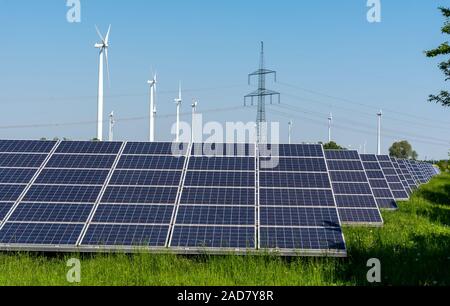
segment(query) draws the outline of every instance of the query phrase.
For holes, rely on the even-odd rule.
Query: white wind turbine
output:
[[[177,144],[179,142],[180,134],[180,110],[182,103],[181,83],[180,82],[179,89],[179,93],[178,98],[174,99],[177,108],[176,117],[176,140]]]
[[[150,142],[154,142],[155,136],[154,138],[155,132],[155,118],[156,112],[155,97],[157,81],[157,76],[156,72],[153,78],[153,79],[148,81],[147,83],[149,84],[150,88],[150,115],[149,140]]]
[[[96,30],[102,42],[95,44],[95,48],[100,49],[99,56],[99,66],[98,89],[98,107],[97,128],[97,139],[102,142],[103,138],[103,119],[104,97],[104,88],[103,65],[104,67],[103,61],[105,56],[106,61],[108,81],[109,83],[109,64],[108,59],[109,37],[111,28],[111,24],[105,37],[103,37],[96,25]]]

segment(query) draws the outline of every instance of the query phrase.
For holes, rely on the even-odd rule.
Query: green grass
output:
[[[129,256],[124,254],[90,255],[50,255],[5,253],[0,254],[0,285],[69,285],[66,280],[66,261],[73,256],[82,260],[82,285],[256,285],[369,285],[366,280],[366,263],[371,257],[380,259],[382,266],[382,285],[450,285],[450,174],[437,177],[430,183],[420,188],[408,202],[400,203],[400,211],[383,213],[386,225],[382,228],[344,228],[349,257],[344,259],[324,258],[294,258],[288,259],[271,256],[206,256],[188,257],[182,256],[141,254]]]

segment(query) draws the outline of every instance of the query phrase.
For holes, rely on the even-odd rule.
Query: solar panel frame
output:
[[[25,188],[16,202],[5,202],[13,206],[0,224],[0,237],[5,239],[0,246],[2,250],[52,251],[73,252],[96,252],[121,251],[132,252],[144,249],[153,252],[161,252],[166,251],[173,233],[180,225],[175,223],[175,211],[181,203],[181,195],[187,171],[188,158],[183,159],[182,180],[177,188],[176,199],[170,224],[158,224],[168,220],[168,214],[164,214],[163,221],[159,220],[157,214],[150,216],[153,220],[145,220],[145,213],[133,215],[132,211],[147,211],[164,207],[163,203],[154,204],[144,203],[103,203],[103,197],[109,187],[133,187],[134,183],[141,184],[146,180],[131,181],[124,183],[129,185],[112,185],[111,181],[115,171],[141,171],[139,166],[135,169],[118,167],[122,156],[143,156],[162,157],[166,151],[152,151],[146,148],[153,146],[145,143],[130,146],[126,152],[128,142],[99,143],[95,142],[64,142],[57,141],[42,163],[37,167],[35,175]],[[254,169],[243,171],[255,173],[254,204],[232,206],[232,210],[254,211],[255,224],[248,225],[249,219],[238,226],[231,224],[202,224],[201,229],[213,229],[225,232],[238,229],[244,232],[250,231],[254,241],[254,247],[218,247],[208,248],[207,251],[214,254],[243,253],[247,254],[260,250],[259,156],[255,147]],[[321,209],[325,211],[335,211],[339,222],[332,228],[323,228],[330,231],[327,236],[336,238],[337,244],[342,246],[335,249],[295,249],[283,249],[280,255],[313,255],[346,256],[345,239],[340,228],[341,223],[330,183],[330,190],[334,205]],[[76,190],[83,190],[87,187],[99,190],[97,198],[89,203],[81,203],[82,197],[68,201],[63,201],[64,194],[59,193],[48,203],[44,203],[45,198],[39,197],[42,202],[30,202],[37,199],[33,195],[32,188],[59,188],[62,186]],[[322,145],[282,145],[282,156],[289,158],[306,158],[306,163],[321,159],[318,153],[324,155]],[[9,233],[29,228],[29,236],[14,244],[1,230],[7,224]],[[140,245],[145,239],[145,234],[154,230],[159,231],[156,240],[156,245]],[[47,172],[71,175],[58,183],[58,176],[49,181],[38,177]],[[199,247],[178,247],[173,249],[179,253],[196,254],[206,249]],[[302,235],[312,234],[319,229],[293,226],[290,230]],[[89,173],[95,174],[108,172],[106,179],[89,181],[82,178]],[[103,219],[95,213],[105,210],[117,209],[118,215],[109,215],[109,219]],[[283,207],[291,211],[309,211],[316,207],[298,208],[300,207]],[[144,239],[130,241],[130,235],[121,233],[134,233]],[[96,162],[86,163],[88,159],[96,156],[106,164]],[[224,210],[227,205],[213,205],[215,210]],[[145,169],[171,173],[176,171],[162,169]],[[197,205],[197,209],[203,210],[212,208]],[[323,189],[319,187],[317,196],[321,198]],[[167,227],[167,234],[164,240],[161,234]],[[47,236],[36,236],[38,232],[45,232]],[[324,203],[328,203],[330,195],[327,193]],[[101,241],[106,236],[108,240],[104,246]],[[304,202],[310,199],[303,192]],[[191,148],[186,151],[186,157],[190,156]],[[41,244],[33,239],[42,237]],[[253,150],[245,150],[244,157]],[[168,184],[164,181],[161,186],[154,186],[160,188]],[[27,155],[44,155],[39,152]],[[315,170],[314,165],[305,170]],[[191,229],[199,226],[191,223]],[[139,215],[144,220],[134,219]],[[232,172],[243,172],[234,168]],[[152,187],[153,182],[144,187]],[[84,220],[88,210],[90,215]],[[50,162],[52,158],[60,160]],[[237,152],[236,145],[232,151]],[[55,229],[63,229],[60,233]],[[280,226],[273,229],[279,230]],[[232,217],[233,223],[236,218]],[[67,161],[62,162],[65,157]]]
[[[342,224],[352,226],[370,226],[379,227],[383,226],[384,222],[375,198],[363,163],[360,156],[357,151],[350,152],[343,150],[329,150],[325,151],[328,170],[333,187],[333,190]],[[340,172],[344,173],[355,172],[360,172],[360,181],[352,182],[358,185],[351,185],[353,183],[336,181],[337,175],[335,174]],[[375,212],[371,215],[367,214],[360,214],[365,210],[371,210]],[[351,210],[355,211],[352,215],[347,212]],[[372,215],[377,215],[377,218],[373,218]],[[340,202],[345,198],[345,202]],[[358,204],[359,200],[363,202]]]
[[[408,200],[409,196],[403,185],[399,176],[392,162],[390,157],[386,155],[377,155],[377,158],[379,161],[384,174],[396,201],[404,201]]]
[[[265,188],[261,185],[258,186],[258,249],[285,255],[322,256],[332,256],[341,257],[346,256],[345,239],[341,230],[341,221],[332,188],[327,164],[325,158],[325,154],[321,145],[297,145],[292,148],[287,148],[285,144],[280,151],[278,158],[296,158],[300,160],[304,158],[319,159],[323,160],[325,167],[322,172],[312,172],[304,171],[298,173],[307,173],[311,174],[323,173],[326,177],[328,183],[320,188],[293,188],[279,187]],[[267,190],[288,190],[295,191],[296,195],[300,190],[302,195],[302,203],[288,203],[288,205],[266,202],[261,203],[261,194]],[[321,211],[335,212],[335,221],[330,224],[315,224],[316,226],[311,227],[311,221],[306,216],[305,211],[313,212],[319,216]],[[318,197],[315,205],[305,205],[303,196],[305,192],[323,192],[328,190],[330,192],[332,204],[328,197],[323,205]],[[292,235],[288,241],[280,241],[281,244],[272,244],[266,239],[266,235],[269,231],[284,232],[290,231]],[[344,247],[337,247],[333,244],[324,245],[328,238],[325,232],[338,230],[341,233],[332,236],[337,245],[341,245]],[[318,234],[314,238],[310,235],[306,238],[301,233],[311,232],[314,231]],[[279,212],[281,219],[269,221],[274,215],[275,217]],[[267,170],[258,168],[258,172],[259,176]],[[290,223],[286,223],[286,217],[290,216]],[[263,154],[257,159],[262,159],[267,156]],[[318,231],[323,232],[319,239]],[[313,246],[318,244],[320,247],[314,248]],[[292,214],[295,210],[297,214]],[[330,219],[332,217],[328,217],[324,219]],[[266,172],[272,174],[274,172]]]
[[[366,170],[366,175],[368,176],[371,187],[377,204],[380,209],[387,210],[397,210],[398,206],[395,200],[392,192],[387,181],[383,170],[375,154],[361,154],[361,158],[363,161],[363,165]],[[381,185],[377,184],[381,180]],[[380,186],[383,185],[383,187]]]
[[[190,154],[187,158],[184,176],[182,182],[172,223],[170,236],[168,242],[168,247],[182,253],[195,253],[205,251],[205,247],[208,243],[202,239],[207,234],[203,230],[219,231],[225,235],[224,229],[237,232],[244,231],[248,235],[248,231],[252,232],[253,242],[249,245],[243,241],[236,244],[226,245],[227,239],[214,242],[207,248],[208,252],[217,253],[247,253],[256,251],[257,232],[256,228],[257,208],[256,197],[257,174],[255,170],[257,166],[256,147],[252,150],[249,145],[243,146],[243,154],[237,154],[235,158],[246,162],[230,165],[228,160],[229,156],[225,154],[213,156],[201,155],[205,152],[197,146],[204,144],[193,144],[189,150]],[[248,186],[237,188],[233,182],[213,182],[200,186],[193,187],[192,180],[187,179],[189,175],[212,173],[230,173],[236,177],[244,175],[254,176],[254,182]],[[237,210],[253,211],[253,223],[248,225],[249,221],[245,224],[231,224],[223,218],[226,214],[230,215]],[[191,222],[186,214],[191,209],[212,211],[213,215],[196,222],[191,217]],[[220,166],[225,164],[226,168],[216,167],[191,167],[192,163],[198,165],[198,161],[213,161],[213,163],[220,161]],[[205,198],[197,198],[206,191],[213,192],[220,190],[226,192],[220,197],[215,198],[211,202],[209,197]],[[218,222],[212,224],[208,219],[213,217],[221,218],[223,225]],[[247,193],[243,199],[239,196],[244,189]],[[193,199],[191,195],[194,190],[204,190],[196,193]],[[235,146],[232,153],[238,153]],[[252,166],[248,163],[252,160]],[[240,165],[246,165],[243,169]]]

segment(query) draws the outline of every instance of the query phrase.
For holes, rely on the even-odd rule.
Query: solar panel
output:
[[[332,189],[363,193],[357,197],[339,196],[340,201],[359,209],[367,209],[371,204],[370,188],[358,181],[364,178],[358,171],[346,173],[335,172],[333,178],[338,181],[331,185],[322,145],[264,145],[258,146],[246,144],[199,144],[200,149],[186,144],[161,143],[0,141],[0,249],[14,250],[65,251],[113,251],[120,250],[132,252],[141,248],[157,251],[171,249],[178,253],[197,253],[205,251],[213,253],[245,252],[260,250],[274,251],[284,255],[315,255],[346,256],[346,249],[341,226],[341,219]],[[336,167],[356,167],[359,157],[353,152],[347,152],[345,163],[337,163]],[[363,214],[355,209],[354,213]]]
[[[255,249],[256,233],[256,175],[254,170],[256,163],[255,146],[234,144],[202,144],[198,143],[192,145],[191,154],[188,160],[187,169],[174,221],[175,224],[169,246],[179,249],[200,250],[206,247],[220,250],[233,248],[244,251],[249,248]],[[234,238],[230,235],[235,235],[237,241],[230,241]]]
[[[372,154],[362,154],[361,157],[367,175],[377,204],[380,209],[394,210],[398,208],[397,204],[394,198],[394,196],[386,179],[385,175],[379,163],[376,155]]]
[[[377,156],[378,160],[391,190],[395,200],[408,200],[409,196],[405,189],[391,160],[389,156],[383,156]]]
[[[405,191],[407,192],[408,196],[412,193],[412,192],[405,176],[403,173],[402,169],[401,169],[397,159],[395,158],[391,158],[392,163],[400,179]]]
[[[341,223],[335,203],[331,184],[326,165],[323,149],[320,145],[280,145],[278,149],[274,146],[268,146],[272,151],[270,155],[264,146],[260,146],[259,181],[258,199],[259,203],[259,213],[258,242],[259,248],[278,251],[283,253],[298,254],[333,254],[338,256],[345,253],[345,245],[340,227]],[[272,161],[268,163],[266,157],[271,155]]]
[[[90,154],[117,154],[122,146],[122,142],[79,142],[65,141],[61,142],[56,151],[56,153],[69,153]]]
[[[34,141],[12,140],[0,140],[0,152],[3,153],[49,153],[55,145],[57,141]]]
[[[88,220],[80,239],[80,246],[93,246],[97,245],[115,247],[120,249],[138,247],[161,248],[166,247],[179,190],[182,178],[182,173],[185,165],[185,157],[180,154],[188,150],[186,145],[163,143],[127,143],[117,158],[105,187],[104,192],[100,200],[94,208],[92,218]]]
[[[353,151],[335,150],[325,151],[326,157],[331,180],[340,218],[343,224],[356,225],[368,225],[381,226],[383,223],[382,217],[373,194],[368,178],[365,173],[363,164],[357,151]]]
[[[185,156],[188,149],[188,143],[148,143],[128,142],[122,154],[131,155],[156,155],[177,156]]]
[[[408,164],[407,166],[407,161],[400,159],[399,158],[398,163],[403,174],[404,175],[409,186],[411,191],[415,190],[417,187],[415,180],[409,169]]]

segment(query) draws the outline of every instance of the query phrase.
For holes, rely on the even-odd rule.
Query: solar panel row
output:
[[[342,223],[352,225],[369,225],[380,226],[384,223],[375,199],[370,185],[358,152],[354,151],[332,151],[326,151],[326,156],[334,193],[336,198],[336,202]]]
[[[0,249],[27,250],[97,251],[120,250],[131,251],[143,247],[152,250],[163,250],[169,247],[179,253],[196,253],[205,251],[213,253],[243,252],[260,249],[275,251],[285,255],[322,255],[345,256],[346,248],[340,224],[382,225],[383,221],[378,207],[388,206],[393,199],[389,187],[395,190],[427,181],[437,173],[431,165],[399,160],[397,168],[388,156],[361,156],[355,151],[330,151],[325,154],[321,145],[264,145],[234,144],[230,145],[153,143],[22,141],[0,141]]]

